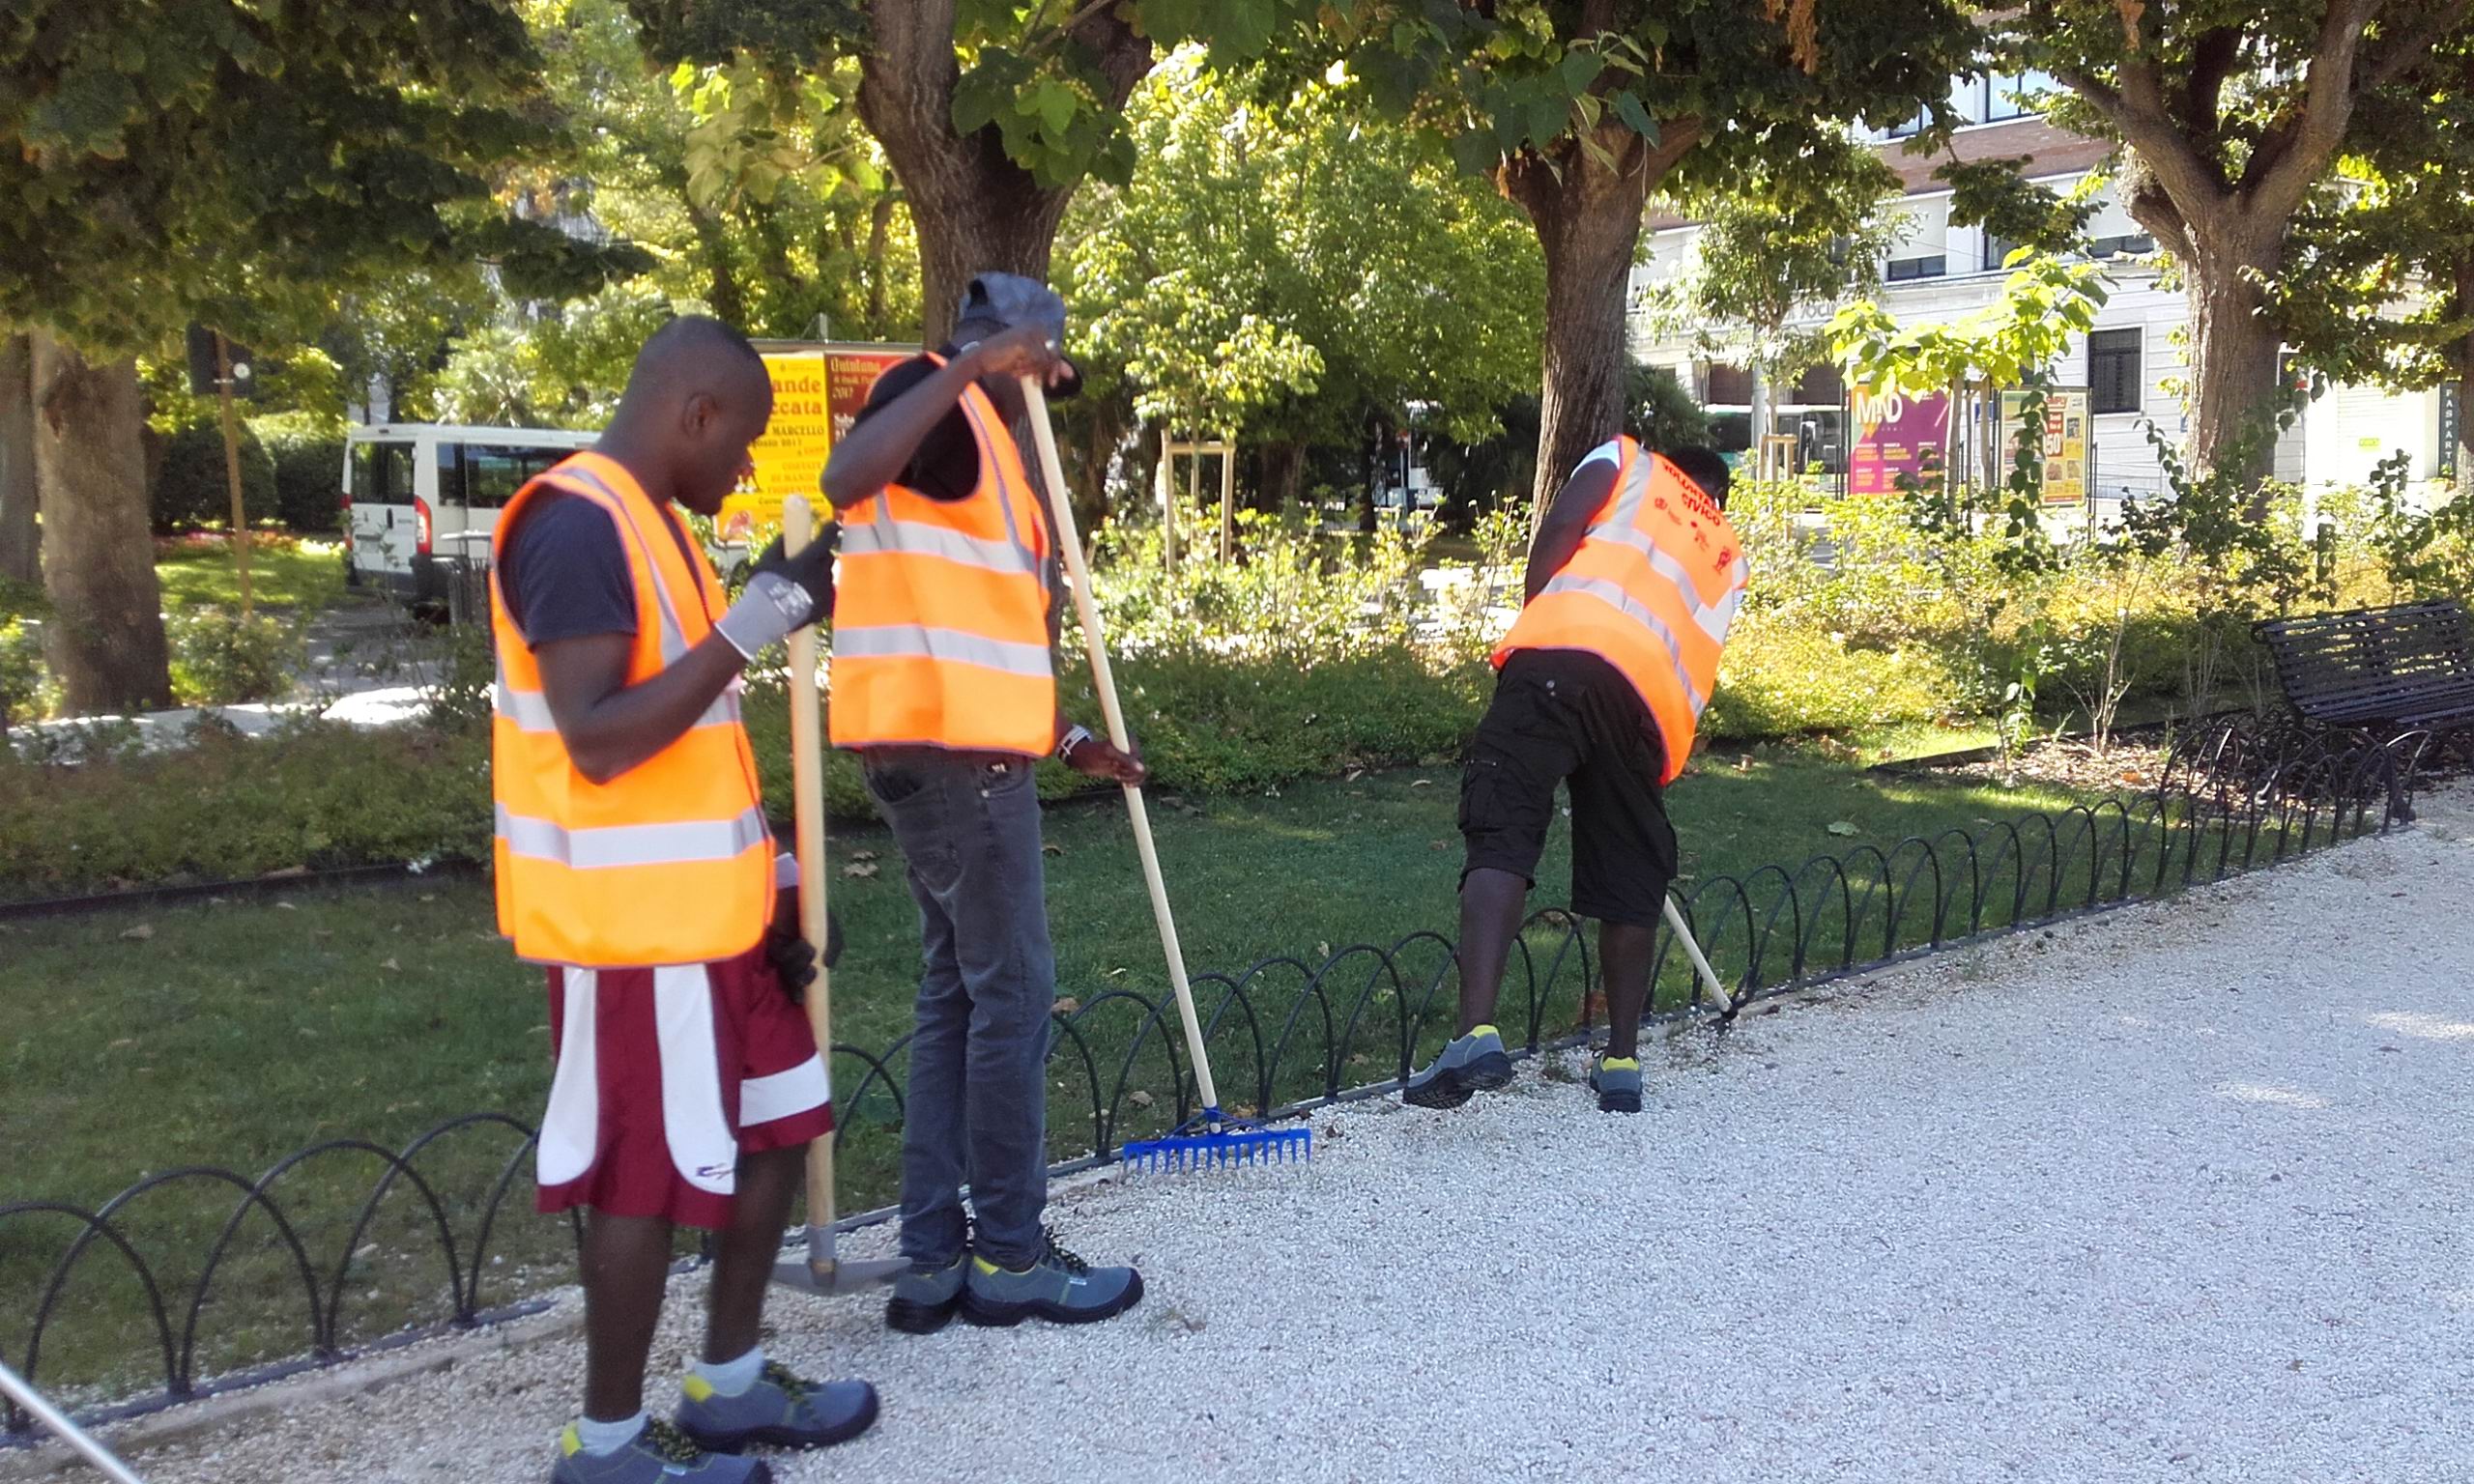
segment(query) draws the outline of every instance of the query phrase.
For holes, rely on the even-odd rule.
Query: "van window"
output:
[[[475,508],[499,508],[504,506],[527,482],[569,456],[571,450],[563,449],[477,444],[441,445],[442,488],[456,488],[459,482],[450,471],[450,457],[460,469],[460,487],[464,504]]]
[[[409,505],[414,500],[413,444],[396,442],[354,442],[352,446],[351,495],[356,503]]]

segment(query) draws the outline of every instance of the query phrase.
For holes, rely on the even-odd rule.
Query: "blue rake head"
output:
[[[1209,1108],[1170,1133],[1158,1139],[1128,1141],[1121,1146],[1121,1161],[1130,1169],[1187,1171],[1202,1168],[1311,1159],[1311,1126],[1277,1128],[1228,1117]]]

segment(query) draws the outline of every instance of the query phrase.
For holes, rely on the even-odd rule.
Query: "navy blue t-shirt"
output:
[[[546,490],[523,513],[501,564],[500,583],[512,619],[530,648],[567,639],[610,634],[635,634],[637,626],[634,587],[623,546],[609,514],[588,499]]]

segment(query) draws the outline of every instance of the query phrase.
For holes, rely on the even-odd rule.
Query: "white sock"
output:
[[[618,1421],[601,1421],[580,1416],[575,1424],[579,1439],[585,1451],[595,1456],[609,1456],[634,1441],[647,1425],[647,1413],[641,1410],[631,1417]]]
[[[693,1366],[693,1373],[710,1384],[719,1395],[737,1396],[747,1392],[760,1378],[766,1356],[760,1345],[734,1360],[720,1363],[700,1360]]]

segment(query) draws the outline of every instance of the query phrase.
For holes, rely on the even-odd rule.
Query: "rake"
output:
[[[1196,1080],[1202,1111],[1163,1138],[1124,1142],[1120,1157],[1131,1168],[1182,1170],[1311,1157],[1311,1127],[1273,1128],[1222,1111],[1149,824],[1141,787],[1124,784],[1135,837]],[[1121,752],[1131,747],[1108,657],[1103,631],[1057,453],[1043,386],[1036,376],[1024,376],[1021,384],[1040,457],[1056,536],[1068,573],[1110,741]]]

